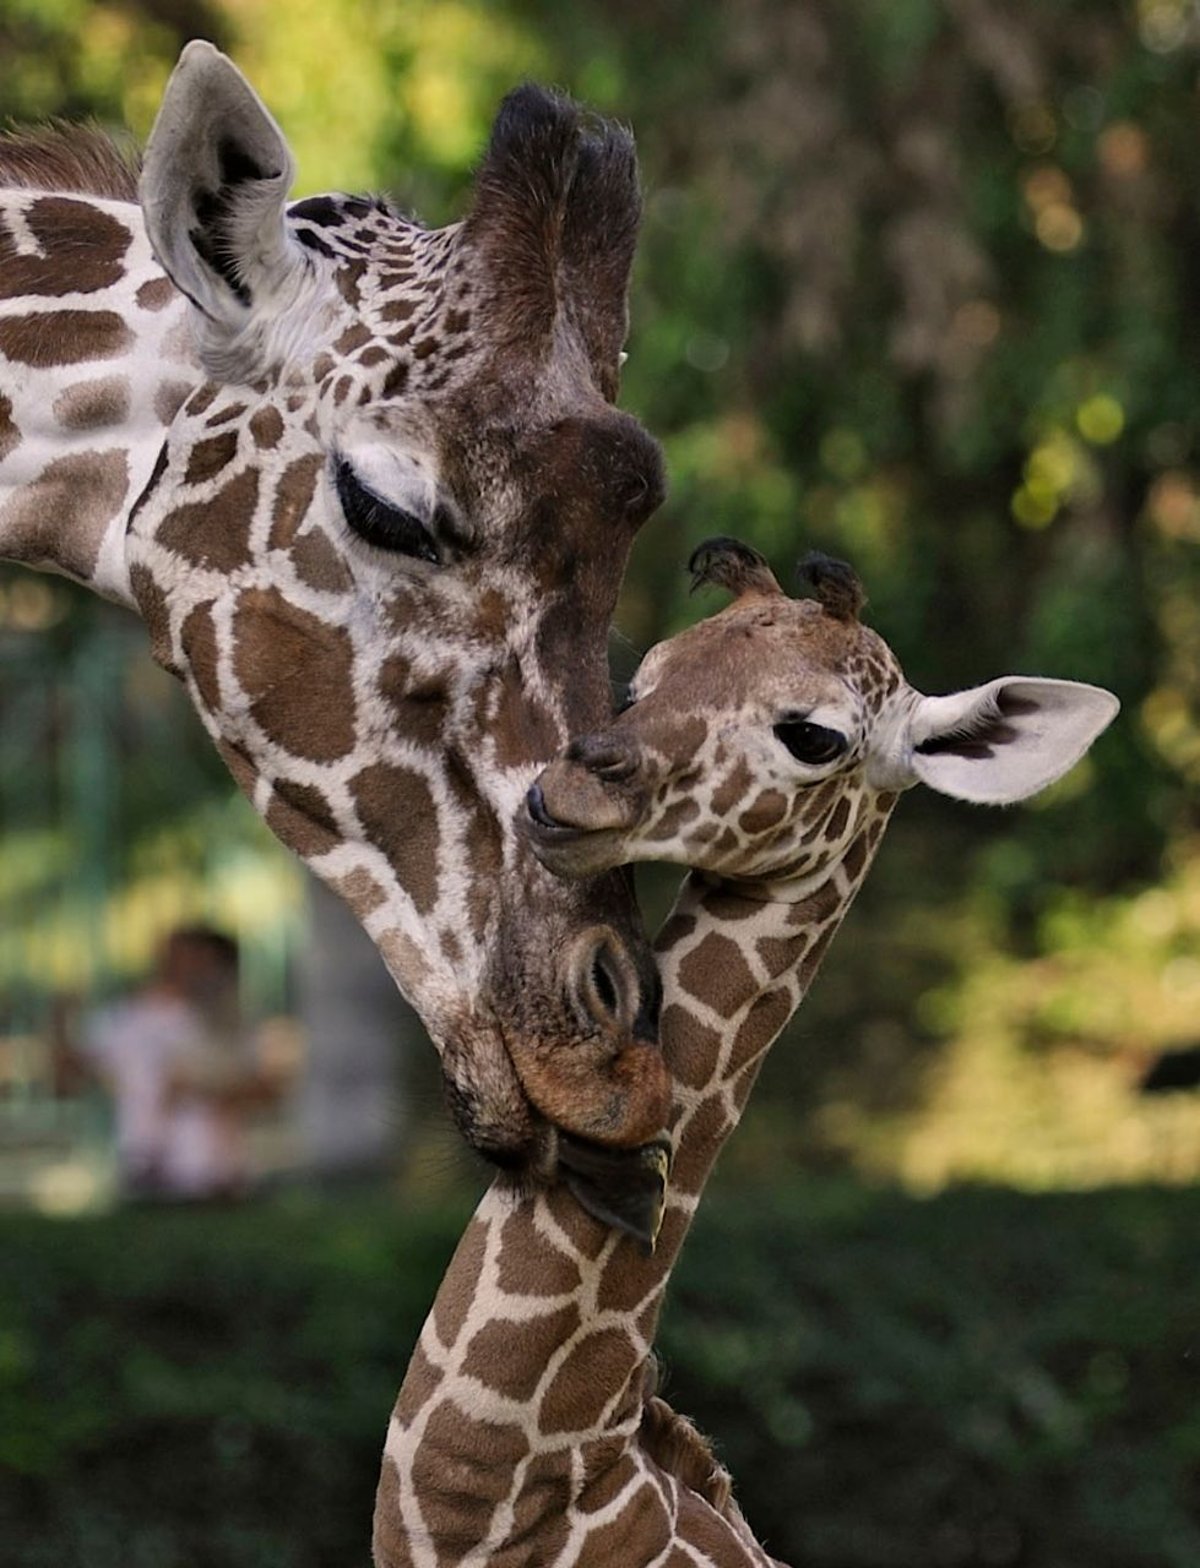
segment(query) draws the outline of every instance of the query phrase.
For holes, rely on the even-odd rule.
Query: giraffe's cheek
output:
[[[778,828],[786,814],[788,803],[786,796],[778,790],[768,789],[758,794],[748,807],[739,814],[738,825],[745,834],[756,838]]]
[[[273,586],[267,589],[247,588],[240,594],[232,622],[232,684],[227,694],[223,690],[225,712],[232,723],[248,721],[271,742],[294,756],[315,762],[333,762],[345,756],[355,746],[357,725],[353,647],[345,627],[328,624],[290,602]]]

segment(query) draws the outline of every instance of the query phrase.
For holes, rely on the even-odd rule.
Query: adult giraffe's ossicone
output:
[[[206,43],[186,48],[167,89],[140,175],[96,132],[40,131],[0,143],[0,555],[68,575],[142,613],[158,660],[182,678],[229,768],[273,831],[351,904],[440,1047],[453,1112],[468,1140],[502,1164],[548,1174],[574,1137],[612,1147],[642,1145],[661,1129],[670,1096],[656,1038],[658,982],[625,881],[613,874],[575,886],[544,872],[512,825],[531,778],[570,736],[608,721],[607,630],[632,536],[663,494],[659,448],[614,402],[640,201],[631,139],[537,87],[519,88],[501,107],[464,222],[426,231],[380,200],[332,194],[286,205],[293,164],[281,130],[232,64]]]

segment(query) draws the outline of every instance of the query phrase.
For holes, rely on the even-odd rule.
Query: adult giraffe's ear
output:
[[[139,191],[150,242],[162,267],[205,319],[204,348],[217,350],[244,330],[252,317],[288,298],[289,288],[310,266],[302,249],[289,236],[284,220],[286,198],[294,177],[294,164],[282,132],[252,88],[230,60],[206,42],[194,41],[185,48],[169,80],[146,149]]]
[[[1070,681],[1025,677],[1002,677],[983,686],[949,696],[920,698],[909,718],[904,752],[909,781],[919,781],[955,798],[983,804],[1008,804],[1031,796],[1059,778],[1076,763],[1117,714],[1120,702],[1105,689]]]

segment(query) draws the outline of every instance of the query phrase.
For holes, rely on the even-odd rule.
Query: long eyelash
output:
[[[334,462],[334,483],[348,524],[355,534],[371,545],[395,553],[401,553],[439,565],[441,557],[432,534],[417,517],[403,509],[393,506],[363,484],[348,461],[342,457]]]

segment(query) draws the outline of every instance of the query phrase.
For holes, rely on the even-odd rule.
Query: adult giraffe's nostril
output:
[[[562,989],[558,996],[561,1024],[549,1033],[537,1023],[506,1038],[506,1048],[530,1103],[557,1130],[608,1148],[635,1147],[659,1137],[667,1124],[673,1086],[653,1030],[657,1011],[657,973],[652,955],[637,938],[605,923],[584,929],[552,952]],[[538,1013],[546,1011],[544,997]]]
[[[614,1018],[620,1018],[620,988],[602,948],[593,961],[591,976],[591,988],[602,1010]]]
[[[603,1033],[629,1035],[640,1010],[640,987],[636,968],[606,933],[586,937],[578,944],[571,963],[569,983],[577,1006],[587,1024]]]

